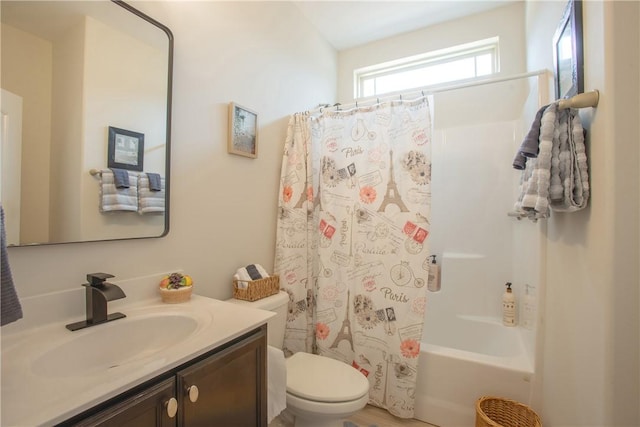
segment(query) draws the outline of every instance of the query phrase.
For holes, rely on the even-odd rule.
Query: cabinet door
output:
[[[263,427],[267,427],[266,392],[266,335],[264,327],[259,332],[202,361],[178,372],[177,379],[180,409],[178,427]]]
[[[177,418],[174,412],[171,418],[168,413],[168,406],[170,399],[175,398],[175,378],[172,377],[104,410],[73,425],[77,427],[99,426],[104,427],[175,427],[177,423]]]

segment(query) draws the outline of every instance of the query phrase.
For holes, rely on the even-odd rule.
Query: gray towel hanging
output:
[[[15,289],[9,263],[6,245],[6,238],[4,216],[4,210],[0,204],[0,222],[1,230],[0,253],[1,268],[0,281],[0,327],[13,322],[23,317],[22,308]]]

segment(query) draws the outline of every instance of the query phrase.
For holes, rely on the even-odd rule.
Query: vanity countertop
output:
[[[2,335],[2,406],[1,426],[47,426],[54,425],[76,415],[224,344],[266,323],[273,313],[213,299],[194,295],[189,302],[178,304],[163,304],[159,299],[122,306],[117,309],[126,314],[125,318],[73,332],[65,328],[66,322],[58,322],[21,331]],[[192,317],[197,320],[197,326],[187,337],[179,336],[175,345],[158,344],[152,354],[136,353],[134,357],[127,357],[114,366],[92,369],[93,358],[96,366],[100,366],[102,353],[87,351],[89,360],[84,359],[84,354],[68,354],[69,361],[63,352],[71,341],[83,339],[77,342],[90,344],[92,340],[83,335],[102,334],[120,345],[119,340],[112,335],[121,336],[122,340],[136,340],[126,333],[127,326],[154,316],[159,313],[182,319]],[[46,361],[49,355],[65,361],[59,367]],[[152,340],[158,331],[154,331],[147,339]],[[109,334],[111,327],[115,332]],[[73,369],[77,363],[78,370]]]

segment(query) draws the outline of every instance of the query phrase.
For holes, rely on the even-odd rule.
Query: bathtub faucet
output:
[[[107,273],[93,273],[86,276],[89,283],[81,285],[86,287],[85,293],[86,309],[86,320],[66,325],[66,328],[73,331],[100,324],[126,317],[124,314],[119,312],[108,314],[107,305],[108,301],[120,299],[127,297],[121,288],[114,284],[106,282],[106,279],[116,277]]]

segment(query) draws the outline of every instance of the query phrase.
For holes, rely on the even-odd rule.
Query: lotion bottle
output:
[[[503,324],[506,326],[516,326],[516,299],[513,293],[511,288],[512,284],[508,281],[506,284],[507,289],[503,295],[502,301],[503,315]]]
[[[427,289],[432,292],[440,291],[441,287],[440,274],[439,266],[436,262],[436,255],[431,255],[432,260],[429,265],[429,269]]]

